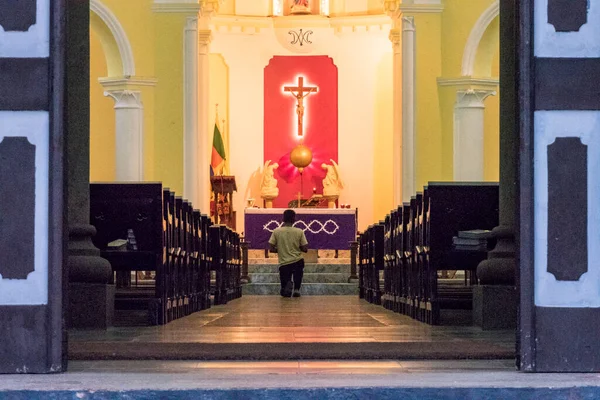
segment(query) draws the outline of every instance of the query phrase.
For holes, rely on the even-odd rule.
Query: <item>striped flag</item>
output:
[[[226,158],[224,145],[218,123],[218,118],[217,116],[215,123],[213,139],[213,143],[211,159],[211,176],[216,174],[220,174],[224,166]]]

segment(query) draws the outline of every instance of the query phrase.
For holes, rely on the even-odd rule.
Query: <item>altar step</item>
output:
[[[347,283],[348,279],[348,274],[330,273],[305,273],[303,279],[303,283]],[[256,284],[261,283],[280,283],[279,273],[258,273],[252,275],[252,280],[251,282]]]
[[[348,279],[350,275],[350,264],[306,264],[304,271],[303,283],[301,291],[303,295],[313,296],[322,295],[358,295],[358,282],[348,283]],[[280,289],[278,265],[274,264],[250,264],[249,269],[250,283],[243,286],[243,295],[279,295]]]
[[[304,276],[311,274],[345,274],[347,279],[350,275],[350,264],[320,264],[306,263],[304,270]],[[279,266],[276,264],[249,264],[248,269],[250,275],[259,274],[279,274]]]

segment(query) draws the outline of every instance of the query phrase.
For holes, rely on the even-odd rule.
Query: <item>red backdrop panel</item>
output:
[[[325,171],[320,167],[323,162],[330,163],[330,158],[338,162],[338,71],[331,58],[324,56],[274,56],[264,71],[264,161],[270,160],[280,165],[275,175],[278,179],[279,195],[274,202],[274,207],[286,207],[290,200],[296,199],[301,187],[300,173],[290,162],[290,153],[300,142],[297,130],[296,98],[291,93],[282,91],[284,86],[298,86],[298,77],[304,77],[304,86],[318,86],[318,93],[312,93],[304,99],[304,145],[313,151],[313,162],[303,171],[303,199],[311,196],[313,188],[317,188],[317,193],[322,193],[322,180],[325,176]]]

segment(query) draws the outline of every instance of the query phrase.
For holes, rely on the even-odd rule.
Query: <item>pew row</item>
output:
[[[359,235],[359,296],[370,302],[430,324],[437,325],[441,323],[440,314],[442,309],[472,309],[472,291],[477,265],[488,256],[485,249],[473,251],[457,250],[453,245],[453,238],[458,232],[479,229],[490,230],[498,225],[499,205],[498,185],[494,183],[445,183],[431,182],[423,191],[412,197],[410,202],[402,205],[386,216],[385,220],[372,225]],[[465,271],[465,281],[442,279],[441,271]]]
[[[171,192],[160,183],[91,183],[90,188],[90,220],[98,232],[93,239],[94,245],[101,250],[101,255],[111,263],[116,279],[117,293],[115,304],[117,310],[148,310],[148,324],[160,325],[204,309],[210,308],[212,304],[224,304],[233,299],[241,296],[240,266],[241,258],[239,235],[225,226],[212,224],[210,218],[193,208],[192,204]],[[138,271],[146,271],[141,283],[137,283]],[[131,281],[132,272],[136,272],[136,282]]]

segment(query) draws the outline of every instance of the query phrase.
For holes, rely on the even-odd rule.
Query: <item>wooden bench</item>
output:
[[[381,296],[384,307],[430,324],[439,324],[441,309],[472,309],[472,278],[463,283],[438,279],[439,270],[463,270],[468,277],[474,276],[477,266],[487,255],[486,251],[474,252],[461,252],[453,250],[452,239],[460,230],[491,229],[498,225],[498,214],[499,200],[498,185],[494,183],[430,183],[423,191],[412,197],[410,203],[406,203],[391,212],[386,218],[384,223],[371,226],[361,236],[360,248],[361,254],[360,258],[362,271],[361,296],[377,304],[375,276],[377,249],[381,248],[383,252],[383,292]],[[383,234],[374,236],[375,226],[383,226]]]
[[[98,232],[92,241],[101,251],[102,256],[109,260],[118,278],[116,309],[147,309],[149,322],[153,324],[163,324],[211,306],[211,296],[215,297],[215,304],[222,304],[232,298],[241,296],[239,234],[220,226],[213,227],[209,218],[193,208],[191,204],[168,190],[159,183],[92,183],[90,187],[90,220]],[[132,271],[151,271],[154,275],[152,285],[131,285],[130,278]],[[130,230],[135,237],[135,248],[112,250],[107,245],[117,239],[126,239]],[[215,284],[211,286],[211,270],[216,276]],[[213,230],[226,233],[211,236]]]
[[[378,223],[371,226],[359,236],[359,269],[360,273],[359,282],[359,293],[361,297],[374,304],[381,304],[382,300],[384,286],[381,277],[381,272],[384,271],[385,262],[384,253],[384,239],[385,227],[383,223]]]

